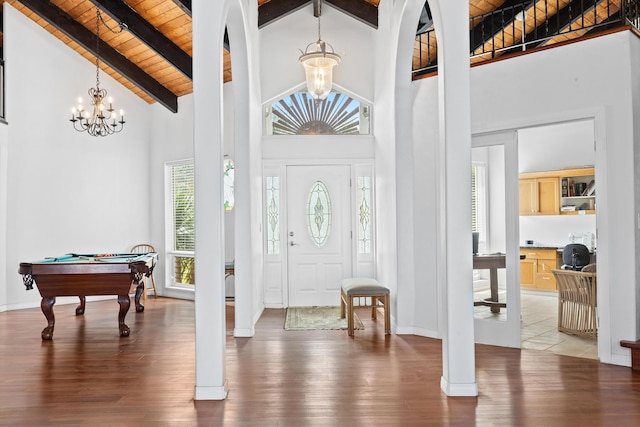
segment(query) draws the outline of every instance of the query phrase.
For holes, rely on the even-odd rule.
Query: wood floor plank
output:
[[[160,426],[223,425],[256,426],[546,426],[638,426],[640,418],[640,374],[628,368],[601,364],[594,360],[560,356],[546,352],[476,345],[477,377],[480,394],[477,398],[447,398],[439,388],[442,366],[440,340],[406,335],[384,335],[381,321],[373,322],[365,312],[360,316],[366,328],[350,339],[345,331],[284,331],[284,310],[266,309],[252,338],[233,338],[233,305],[228,303],[226,370],[229,397],[224,401],[193,401],[195,371],[194,342],[194,307],[192,301],[150,298],[143,313],[129,312],[126,320],[131,329],[131,337],[120,338],[117,329],[117,304],[115,300],[88,302],[85,316],[75,317],[75,305],[55,306],[56,326],[53,341],[42,341],[39,334],[46,322],[39,308],[0,312],[0,426]]]

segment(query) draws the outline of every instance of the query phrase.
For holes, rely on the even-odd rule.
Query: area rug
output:
[[[312,307],[289,307],[287,310],[284,330],[333,330],[348,329],[347,318],[340,318],[340,306],[321,307],[314,306]],[[362,322],[354,312],[354,329],[364,329]]]

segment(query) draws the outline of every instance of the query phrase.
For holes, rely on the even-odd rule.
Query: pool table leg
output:
[[[86,297],[84,296],[79,296],[80,304],[76,307],[75,314],[76,312],[76,316],[81,315],[83,315],[85,311],[86,301]]]
[[[124,322],[125,318],[130,306],[130,299],[128,294],[123,295],[118,295],[118,303],[120,306],[118,317],[119,327],[119,332],[121,337],[128,337],[130,334],[130,329]]]
[[[51,340],[53,335],[54,328],[55,322],[55,317],[53,311],[53,306],[55,303],[55,297],[43,297],[41,301],[41,309],[47,320],[48,326],[43,329],[41,333],[42,340]]]
[[[136,312],[144,312],[144,307],[145,306],[140,303],[141,297],[144,291],[145,291],[144,287],[144,283],[141,279],[137,285],[135,294],[134,299],[135,304]]]

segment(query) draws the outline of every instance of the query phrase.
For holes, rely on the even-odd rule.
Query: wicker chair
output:
[[[152,290],[154,297],[158,296],[156,288],[154,276],[152,271],[150,278],[151,280],[151,287],[148,287],[147,280],[149,279],[145,276],[143,279],[144,283],[144,290],[142,296],[144,301],[146,301],[147,297],[148,290]],[[132,247],[130,253],[134,253],[139,254],[145,253],[156,252],[154,246],[147,244],[137,244]],[[135,293],[135,286],[132,286],[131,293]]]
[[[567,270],[552,270],[557,282],[558,290],[558,331],[593,339],[597,338],[597,323],[596,272],[575,271]]]

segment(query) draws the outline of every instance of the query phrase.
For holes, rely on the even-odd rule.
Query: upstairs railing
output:
[[[518,1],[507,0],[501,9],[469,19],[470,30],[471,64],[507,55],[582,37],[599,31],[631,24],[640,30],[640,0],[564,0]],[[418,53],[414,56],[413,76],[417,77],[437,70],[437,46],[434,28],[432,27],[425,32],[416,36],[415,49]]]

